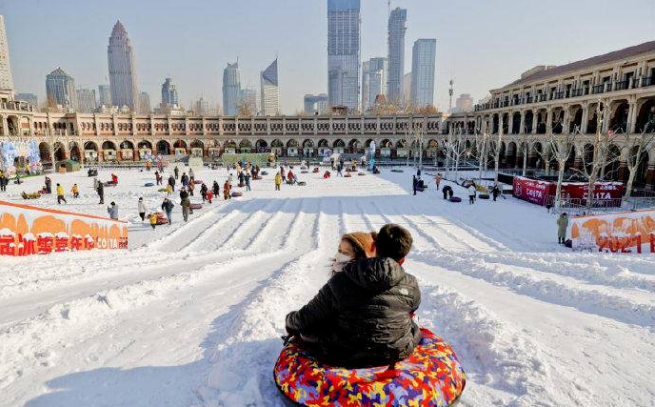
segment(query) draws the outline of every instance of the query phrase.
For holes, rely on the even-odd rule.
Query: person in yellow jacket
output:
[[[278,191],[280,190],[282,182],[282,176],[280,172],[277,172],[275,178],[275,190]]]
[[[61,204],[62,201],[66,203],[68,203],[67,202],[64,196],[64,189],[62,185],[58,183],[57,183],[56,187],[57,199],[58,204]]]
[[[71,190],[72,195],[73,193],[73,198],[79,198],[79,186],[76,184],[74,184]]]
[[[156,212],[153,212],[150,216],[150,225],[154,231],[157,225],[158,217]]]
[[[169,183],[166,188],[166,191],[167,195],[171,195],[173,191],[173,189],[171,185]]]

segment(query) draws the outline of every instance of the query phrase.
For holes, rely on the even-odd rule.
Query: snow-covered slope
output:
[[[420,279],[423,301],[419,313],[420,323],[436,331],[452,344],[467,371],[469,382],[461,404],[468,406],[624,406],[655,406],[655,257],[572,253],[556,244],[555,218],[536,206],[510,199],[473,205],[448,203],[433,189],[412,197],[410,172],[324,180],[316,174],[303,174],[307,187],[285,186],[275,193],[271,175],[253,183],[253,191],[229,202],[218,200],[197,212],[183,226],[177,204],[173,226],[162,226],[153,232],[136,217],[136,200],[143,195],[150,207],[158,207],[162,198],[155,188],[141,187],[154,178],[151,173],[121,170],[119,187],[107,190],[106,202],[117,201],[121,216],[131,222],[130,251],[56,254],[45,257],[0,259],[0,406],[151,406],[194,406],[287,405],[274,386],[271,370],[282,345],[285,314],[308,301],[329,277],[328,260],[335,252],[339,235],[352,230],[375,230],[388,221],[405,225],[412,233],[416,242],[405,268]],[[75,181],[82,187],[82,198],[68,203],[67,210],[105,214],[90,187],[91,179],[71,174],[52,177],[69,189]],[[224,181],[226,172],[205,170],[196,176],[207,181]],[[14,186],[1,199],[21,200]],[[43,179],[27,179],[26,190],[36,189]],[[35,204],[55,208],[56,200],[43,198]]]

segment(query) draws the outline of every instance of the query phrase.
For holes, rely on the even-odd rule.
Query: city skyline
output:
[[[243,64],[243,83],[251,86],[258,82],[259,69],[265,62],[264,46],[285,58],[285,70],[280,72],[280,81],[286,84],[280,94],[282,113],[289,114],[302,108],[304,94],[326,92],[326,45],[327,31],[325,2],[293,2],[277,7],[259,1],[228,5],[229,10],[241,12],[234,19],[222,21],[220,30],[200,29],[193,19],[210,20],[220,17],[219,8],[191,0],[185,9],[166,2],[152,12],[158,19],[172,24],[185,33],[182,38],[194,37],[205,38],[204,48],[215,39],[222,38],[220,46],[211,46],[211,58],[203,54],[201,63],[187,64],[198,55],[199,49],[168,51],[183,40],[158,41],[166,32],[141,21],[152,2],[147,1],[130,8],[130,13],[117,13],[127,2],[120,0],[109,5],[92,5],[74,1],[79,22],[65,30],[57,29],[64,16],[53,5],[34,2],[0,2],[0,11],[5,18],[16,92],[36,94],[42,102],[46,100],[43,78],[55,66],[62,65],[81,87],[93,88],[108,81],[106,45],[107,34],[118,18],[123,22],[134,45],[138,62],[139,88],[156,95],[164,78],[173,75],[188,96],[183,102],[184,106],[201,96],[215,102],[221,102],[221,69],[238,55]],[[455,80],[455,93],[470,93],[476,101],[488,95],[488,88],[503,86],[528,69],[540,64],[557,65],[650,40],[653,29],[653,2],[641,1],[638,7],[644,12],[637,15],[626,10],[617,10],[611,17],[602,11],[604,1],[597,2],[581,1],[573,5],[566,4],[571,11],[565,15],[554,11],[565,2],[559,0],[539,14],[521,2],[511,1],[498,5],[479,3],[467,7],[417,0],[393,2],[393,7],[407,8],[411,18],[406,34],[405,66],[410,66],[411,54],[406,46],[419,38],[437,38],[439,46],[437,65],[435,104],[444,112],[448,106],[447,84],[451,77]],[[385,3],[362,2],[362,34],[361,61],[386,54],[387,9]],[[272,11],[271,20],[277,24],[287,18],[295,24],[271,31],[272,22],[264,24],[270,36],[260,44],[249,38],[231,41],[235,36],[222,34],[245,22],[259,21],[253,11],[261,8],[262,12]],[[511,6],[515,11],[511,20],[500,11]],[[567,47],[561,45],[561,30],[567,28]],[[511,33],[523,28],[529,35],[517,36]],[[576,18],[576,12],[584,10],[586,18]],[[485,76],[477,75],[480,65],[485,67]],[[497,27],[514,25],[512,30]],[[293,35],[295,44],[286,44]]]

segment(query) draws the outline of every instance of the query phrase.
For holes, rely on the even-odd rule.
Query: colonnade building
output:
[[[476,105],[473,112],[453,114],[444,122],[444,132],[461,135],[469,143],[474,144],[475,134],[497,135],[502,132],[503,146],[501,150],[502,165],[508,167],[523,167],[523,154],[528,154],[527,167],[534,169],[538,163],[541,170],[554,166],[553,159],[548,153],[547,142],[552,134],[575,133],[575,148],[567,164],[568,168],[581,168],[583,162],[590,162],[594,152],[593,140],[597,130],[597,107],[599,103],[609,108],[602,110],[601,132],[610,135],[610,151],[620,158],[606,174],[606,178],[623,181],[627,180],[627,160],[634,151],[629,150],[634,147],[633,140],[640,138],[643,131],[650,134],[655,132],[655,40],[606,54],[560,66],[538,66],[522,74],[519,79],[503,87],[491,90],[491,99],[486,103]],[[655,182],[655,145],[651,143],[646,146],[636,178],[637,183],[652,190]],[[645,135],[645,139],[649,141],[653,138]],[[541,159],[544,155],[549,159]]]

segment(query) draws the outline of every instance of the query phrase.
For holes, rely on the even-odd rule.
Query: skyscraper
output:
[[[251,89],[245,88],[240,91],[239,101],[239,105],[241,109],[247,109],[248,114],[253,115],[257,115],[259,110],[258,108],[257,93],[256,89]]]
[[[274,116],[279,115],[279,92],[278,69],[278,62],[277,57],[265,70],[261,72],[261,108],[263,116]]]
[[[224,114],[227,116],[234,116],[237,114],[239,97],[241,88],[240,81],[240,77],[238,65],[238,61],[232,65],[229,62],[223,73],[223,104]]]
[[[211,111],[209,101],[205,100],[202,96],[196,102],[194,108],[194,113],[197,115],[210,115]]]
[[[162,88],[161,92],[162,96],[162,102],[161,100],[162,105],[166,105],[172,107],[179,106],[179,100],[178,93],[176,87],[171,78],[166,78],[164,83],[162,84]]]
[[[149,93],[141,91],[139,95],[139,113],[145,115],[150,114],[152,109],[151,108],[151,103]]]
[[[413,44],[412,59],[411,101],[412,106],[418,107],[433,106],[434,93],[436,48],[436,39],[419,39]]]
[[[306,94],[304,97],[304,113],[308,115],[313,115],[317,114],[321,115],[327,113],[329,109],[328,102],[328,94],[317,94],[319,95]]]
[[[96,93],[94,89],[87,89],[81,88],[77,90],[77,96],[78,102],[77,107],[77,111],[85,113],[91,113],[95,111],[97,107]]]
[[[451,113],[459,113],[470,112],[474,110],[473,103],[473,99],[470,94],[461,94],[456,100],[456,105]]]
[[[407,13],[405,9],[397,8],[391,11],[388,23],[388,66],[387,89],[387,100],[394,103],[402,103],[403,99],[403,78],[404,74],[405,40]]]
[[[0,94],[3,96],[12,97],[14,88],[11,70],[9,53],[8,42],[5,29],[4,21],[4,17],[0,14]]]
[[[98,85],[98,89],[99,105],[108,107],[112,106],[111,90],[110,86],[105,84],[100,84],[102,85]]]
[[[120,108],[126,106],[134,110],[138,108],[138,100],[137,81],[135,63],[135,59],[131,42],[123,25],[118,20],[113,28],[109,41],[108,50],[108,59],[109,77],[111,92],[112,104]]]
[[[386,84],[387,62],[387,58],[373,58],[362,63],[362,108],[364,112],[374,105],[377,95],[386,95]]]
[[[328,89],[329,105],[334,106],[345,106],[350,110],[357,110],[359,102],[359,91],[360,46],[361,40],[360,0],[328,0]]]
[[[78,105],[74,79],[63,71],[63,70],[59,67],[46,76],[46,92],[49,106],[60,105],[66,108],[75,109]]]

